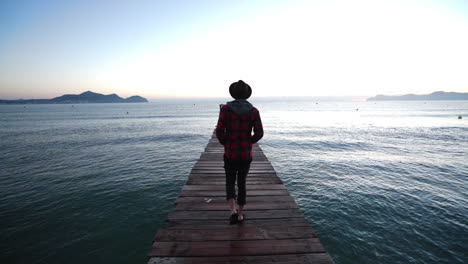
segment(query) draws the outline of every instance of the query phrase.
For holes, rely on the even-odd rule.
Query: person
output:
[[[246,203],[246,178],[249,171],[253,156],[252,146],[263,137],[263,128],[260,116],[259,110],[246,100],[251,96],[252,90],[250,86],[240,79],[239,81],[231,84],[229,88],[230,95],[235,99],[220,107],[219,119],[216,128],[216,136],[219,141],[224,147],[224,166],[226,177],[226,196],[231,214],[229,219],[231,224],[242,223],[244,220],[244,207]],[[236,197],[235,188],[237,178],[238,194]],[[236,209],[236,200],[238,207]]]

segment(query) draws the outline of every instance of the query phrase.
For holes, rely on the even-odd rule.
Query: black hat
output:
[[[241,80],[237,81],[239,82],[235,82],[230,85],[229,90],[231,96],[235,99],[247,99],[251,96],[252,92],[252,90],[250,86],[243,81]]]

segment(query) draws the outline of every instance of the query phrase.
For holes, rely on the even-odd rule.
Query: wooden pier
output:
[[[223,166],[223,148],[213,136],[199,159],[192,169],[187,182],[176,201],[176,209],[167,216],[168,227],[156,233],[149,255],[149,264],[195,263],[199,264],[232,263],[285,263],[290,264],[309,263],[332,264],[332,260],[307,222],[298,207],[265,155],[257,144],[254,145],[254,158],[247,179],[247,204],[244,209],[245,219],[243,225],[229,225],[228,219],[230,214],[225,197],[225,176]]]

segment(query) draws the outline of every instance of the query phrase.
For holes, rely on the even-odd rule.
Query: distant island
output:
[[[374,97],[368,98],[367,101],[374,101],[397,100],[468,100],[468,93],[445,92],[439,91],[426,95],[420,95],[410,94],[399,96],[394,96],[378,95]]]
[[[148,102],[148,100],[140,96],[132,96],[124,99],[115,94],[105,95],[88,91],[77,95],[73,94],[69,94],[58,97],[51,99],[34,99],[6,100],[0,100],[0,104],[70,104],[93,103],[139,103]]]

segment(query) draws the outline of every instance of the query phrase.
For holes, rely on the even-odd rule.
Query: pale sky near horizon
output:
[[[213,0],[187,1],[126,1],[94,0],[72,1],[45,0],[41,1],[6,0],[0,2],[0,99],[35,98],[50,98],[66,94],[78,94],[88,90],[105,94],[116,93],[123,97],[139,95],[152,99],[164,97],[227,97],[229,83],[242,79],[252,86],[254,96],[373,96],[379,94],[397,95],[410,93],[423,94],[438,91],[468,92],[468,0],[356,0],[350,1],[328,0],[295,0],[289,1],[269,0],[217,1]]]

